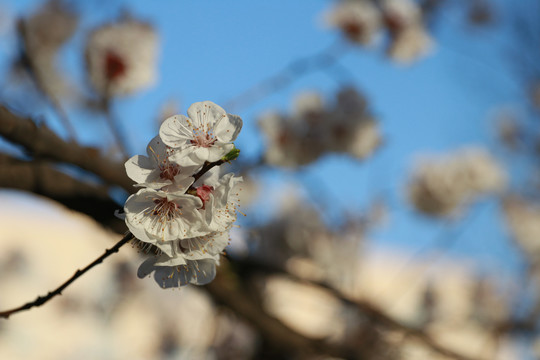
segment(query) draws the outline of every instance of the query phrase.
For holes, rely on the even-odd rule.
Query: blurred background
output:
[[[540,357],[538,318],[540,314],[540,179],[538,174],[540,90],[540,2],[532,0],[335,0],[283,2],[229,1],[74,1],[2,0],[0,6],[0,245],[0,310],[12,308],[47,293],[119,240],[126,227],[115,215],[133,189],[123,170],[124,159],[143,153],[167,116],[184,113],[193,102],[211,100],[245,121],[236,145],[242,154],[228,169],[244,177],[241,212],[215,281],[208,286],[163,290],[151,279],[137,279],[136,272],[142,258],[135,247],[126,247],[77,281],[49,303],[0,321],[0,359],[534,359]]]

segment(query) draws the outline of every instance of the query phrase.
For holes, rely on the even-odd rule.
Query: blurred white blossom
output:
[[[422,18],[422,12],[417,3],[411,0],[384,0],[382,3],[382,9],[385,23],[390,35],[390,42],[388,48],[388,55],[393,59],[399,62],[409,63],[424,55],[426,55],[433,46],[433,42],[430,36],[425,29]]]
[[[86,46],[86,61],[89,81],[95,90],[101,95],[106,97],[126,95],[151,86],[156,81],[158,41],[158,37],[154,29],[148,24],[131,19],[127,19],[119,22],[106,25],[94,30],[89,36]]]
[[[537,261],[540,257],[540,207],[523,199],[516,197],[507,197],[504,201],[503,206],[505,218],[510,230],[513,239],[529,259]]]
[[[274,112],[263,115],[259,120],[259,125],[266,137],[267,143],[266,151],[264,157],[268,164],[286,167],[296,167],[313,162],[328,152],[335,152],[346,153],[359,159],[364,159],[371,155],[381,143],[381,136],[377,123],[368,110],[365,98],[352,88],[343,88],[338,92],[336,102],[331,106],[324,103],[319,94],[307,93],[298,96],[291,111],[292,115],[284,115]]]
[[[416,60],[429,53],[432,48],[434,42],[424,26],[422,10],[416,2],[411,0],[385,0],[376,2],[369,0],[340,0],[326,15],[326,23],[331,27],[339,29],[345,37],[355,43],[363,45],[371,44],[380,35],[387,32],[387,54],[393,60],[403,63],[409,63]]]
[[[345,36],[351,41],[365,45],[372,42],[380,29],[381,25],[381,17],[380,12],[376,6],[369,0],[345,0],[337,3],[331,11],[326,16],[326,21],[329,26],[340,29]]]
[[[466,148],[447,155],[425,159],[413,170],[408,187],[408,196],[414,207],[419,211],[430,215],[439,216],[455,215],[465,206],[480,196],[499,192],[504,188],[506,181],[506,173],[493,157],[485,150],[481,148]]]

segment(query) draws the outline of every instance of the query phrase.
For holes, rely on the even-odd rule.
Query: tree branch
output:
[[[439,354],[453,359],[462,360],[473,360],[473,358],[460,354],[441,345],[437,342],[427,333],[423,329],[409,326],[394,319],[376,306],[369,302],[349,298],[340,291],[329,284],[321,281],[306,280],[295,275],[278,266],[251,259],[236,259],[231,262],[240,268],[238,273],[242,273],[252,275],[257,272],[267,274],[277,274],[284,275],[298,282],[318,286],[330,292],[332,295],[346,304],[356,308],[363,314],[374,321],[379,325],[396,330],[416,339],[429,348]]]
[[[83,169],[91,172],[102,178],[106,183],[120,186],[129,192],[133,192],[133,181],[128,178],[121,163],[113,162],[101,155],[97,149],[88,147],[83,147],[73,142],[67,142],[59,137],[44,124],[38,125],[30,119],[21,117],[15,114],[3,106],[0,106],[0,135],[12,142],[22,146],[33,156],[71,164],[78,166]]]
[[[322,341],[308,338],[294,331],[285,325],[279,320],[267,314],[260,304],[254,301],[233,281],[224,277],[228,270],[232,270],[225,264],[223,264],[215,280],[209,284],[204,286],[204,290],[208,292],[215,301],[227,307],[246,320],[259,330],[262,336],[273,345],[279,348],[301,355],[307,355],[317,353],[322,353],[341,358],[352,359],[358,358],[352,349],[332,345]]]
[[[128,232],[124,237],[111,248],[106,250],[103,254],[91,263],[81,270],[77,270],[70,278],[54,290],[43,296],[40,296],[33,301],[12,309],[0,312],[0,318],[8,319],[12,315],[19,312],[31,309],[31,308],[40,306],[47,302],[56,296],[61,295],[62,291],[81,276],[95,266],[101,263],[109,256],[117,252],[125,244],[133,239],[133,235]]]
[[[90,216],[98,222],[115,231],[121,233],[126,231],[125,222],[111,215],[117,210],[122,207],[110,199],[108,187],[100,185],[83,182],[55,169],[52,165],[45,161],[28,161],[20,160],[4,154],[0,154],[0,187],[10,188],[22,190],[45,196],[59,202],[67,207]]]

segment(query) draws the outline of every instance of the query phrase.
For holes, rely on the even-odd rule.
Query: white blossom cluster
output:
[[[504,200],[503,206],[505,218],[511,233],[512,237],[517,244],[523,251],[527,257],[537,262],[540,258],[540,207],[517,197],[510,197]]]
[[[481,195],[498,192],[504,188],[506,180],[506,174],[493,157],[485,149],[472,147],[459,150],[454,153],[430,159],[419,164],[413,172],[408,187],[409,198],[415,208],[422,213],[435,216],[443,216],[454,215],[466,205]]]
[[[144,277],[154,272],[155,280],[163,287],[177,287],[190,283],[200,285],[213,281],[220,255],[229,242],[229,231],[236,219],[238,203],[238,184],[242,179],[231,174],[221,175],[217,164],[236,158],[238,152],[233,143],[242,127],[242,121],[240,117],[226,113],[220,106],[208,101],[195,103],[188,108],[188,116],[176,115],[165,120],[161,126],[159,135],[151,140],[147,148],[147,156],[136,155],[125,163],[127,174],[141,189],[127,199],[124,207],[126,224],[133,235],[148,248],[159,249],[157,256],[151,257],[140,266],[138,273],[139,277]]]
[[[153,28],[148,24],[131,19],[103,26],[93,31],[89,37],[86,47],[86,61],[89,80],[94,89],[100,94],[108,97],[129,94],[152,85],[156,78],[156,67],[158,38]]]
[[[259,124],[267,139],[267,147],[265,155],[265,160],[268,164],[286,167],[295,167],[311,163],[327,152],[334,152],[347,153],[359,159],[363,159],[371,155],[381,142],[381,137],[376,121],[368,111],[366,100],[355,90],[351,88],[344,88],[337,95],[336,103],[332,106],[325,106],[321,97],[315,93],[306,93],[296,98],[292,115],[285,115],[277,113],[269,113],[259,118]]]
[[[431,49],[433,41],[425,29],[422,18],[422,11],[416,2],[409,0],[384,0],[376,2],[369,0],[342,0],[326,15],[326,21],[329,26],[340,29],[345,36],[354,43],[365,45],[372,44],[385,29],[388,36],[387,55],[395,61],[408,63],[426,54]]]

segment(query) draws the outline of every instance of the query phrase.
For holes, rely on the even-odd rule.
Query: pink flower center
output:
[[[158,198],[153,200],[155,205],[152,211],[152,215],[160,217],[160,218],[168,221],[173,219],[180,214],[180,207],[174,202],[170,201],[166,198]]]
[[[405,25],[403,19],[398,15],[390,12],[384,15],[384,22],[387,28],[392,36],[396,36],[400,31],[402,31]]]
[[[190,142],[195,146],[207,148],[212,146],[216,141],[216,139],[211,130],[207,131],[203,131],[198,130],[194,131],[193,138]]]
[[[160,170],[161,170],[160,174],[160,178],[163,179],[169,180],[173,182],[174,181],[174,177],[180,173],[180,169],[179,165],[169,162],[168,159],[162,162],[159,166]]]
[[[364,28],[361,24],[356,21],[349,20],[349,21],[344,22],[341,27],[342,29],[346,34],[348,36],[352,39],[355,40],[361,37],[364,32]]]
[[[107,80],[111,81],[115,80],[125,74],[127,66],[123,59],[117,54],[110,50],[106,52],[105,61],[105,73]]]
[[[205,207],[205,202],[209,200],[210,199],[210,195],[214,190],[215,189],[211,186],[207,185],[203,185],[196,188],[196,193],[198,197],[202,200],[203,204],[203,210]]]

